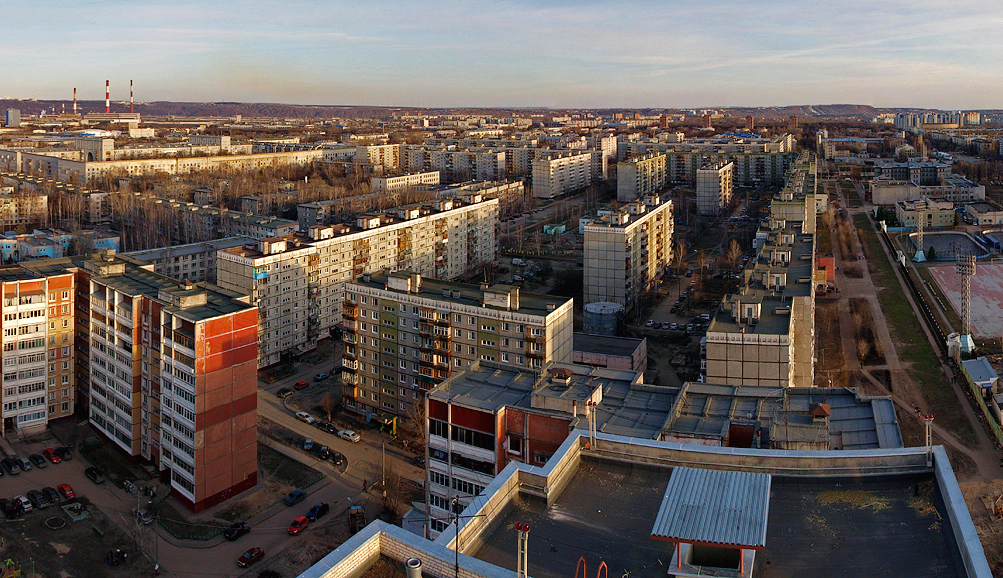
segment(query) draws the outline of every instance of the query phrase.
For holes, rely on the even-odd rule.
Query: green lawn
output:
[[[920,385],[922,393],[938,420],[967,444],[973,447],[977,446],[977,437],[964,413],[958,405],[957,398],[939,365],[938,358],[927,338],[886,256],[884,248],[865,215],[858,214],[853,217],[855,225],[863,234],[864,248],[872,281],[877,289],[881,308],[894,335],[899,341],[898,351],[900,360],[910,364],[909,375]]]

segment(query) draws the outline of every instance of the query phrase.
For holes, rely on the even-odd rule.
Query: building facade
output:
[[[617,200],[621,202],[629,202],[650,194],[659,193],[667,183],[666,158],[664,154],[653,153],[645,156],[618,163],[617,168]]]
[[[601,152],[595,151],[575,151],[573,152],[559,152],[532,160],[533,194],[534,198],[551,198],[582,189],[600,180],[603,173],[602,167],[604,159]]]
[[[697,171],[696,192],[697,209],[700,215],[710,216],[719,214],[731,201],[733,185],[733,176],[734,164],[730,162],[719,162],[704,166]]]
[[[434,171],[424,172],[390,176],[375,176],[371,178],[371,191],[375,193],[398,193],[413,189],[427,189],[440,183],[440,172],[436,170]]]
[[[406,416],[413,414],[415,404],[424,404],[423,393],[456,372],[479,360],[491,361],[515,368],[539,368],[548,361],[570,361],[573,342],[573,299],[519,292],[519,287],[506,285],[476,286],[428,280],[415,273],[399,272],[388,274],[366,275],[346,285],[344,305],[343,403],[347,409],[362,415]]]
[[[584,299],[586,303],[605,301],[622,304],[629,314],[672,260],[674,224],[673,202],[650,194],[641,201],[636,201],[597,218],[584,226]]]
[[[355,225],[313,226],[304,233],[259,240],[257,247],[235,247],[217,252],[217,283],[222,287],[248,295],[261,311],[258,364],[262,367],[278,364],[284,355],[297,354],[314,349],[318,340],[326,338],[341,321],[340,303],[344,284],[359,275],[384,269],[409,270],[440,279],[454,278],[495,259],[497,250],[498,199],[484,200],[474,194],[461,200],[441,199],[429,203],[403,206],[386,212],[361,215]]]

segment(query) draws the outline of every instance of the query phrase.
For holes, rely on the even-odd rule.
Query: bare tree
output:
[[[337,406],[336,400],[332,397],[330,393],[325,393],[320,401],[320,406],[327,416],[327,421],[331,421],[333,418],[333,414]]]
[[[704,250],[701,250],[698,254],[696,258],[696,262],[700,270],[699,273],[700,279],[702,280],[704,274],[704,270],[710,260],[710,258]]]
[[[738,262],[741,258],[742,254],[742,249],[740,243],[734,238],[730,241],[728,250],[726,254],[726,258],[730,268],[734,270],[738,268]]]

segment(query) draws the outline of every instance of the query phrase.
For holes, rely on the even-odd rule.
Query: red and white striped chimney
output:
[[[77,115],[77,90],[74,86],[73,93],[73,113]]]
[[[130,113],[134,113],[133,106],[134,106],[133,101],[133,82],[134,81],[130,80]]]
[[[110,81],[106,79],[106,113],[110,113]]]

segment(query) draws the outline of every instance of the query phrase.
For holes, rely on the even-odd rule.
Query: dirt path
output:
[[[916,406],[927,412],[925,400],[919,387],[906,373],[910,365],[901,361],[885,317],[881,309],[876,289],[866,266],[861,267],[862,277],[858,279],[844,275],[845,265],[852,264],[865,265],[856,259],[845,260],[840,242],[834,238],[832,245],[836,266],[836,284],[842,289],[839,304],[841,338],[848,370],[858,370],[880,391],[891,396],[895,404],[913,414]],[[942,370],[959,399],[959,403],[977,435],[978,445],[974,448],[968,446],[957,436],[934,423],[933,429],[948,445],[972,459],[979,473],[971,478],[981,480],[1003,478],[1003,470],[1000,466],[998,453],[986,434],[967,398],[954,381],[951,371],[942,364]],[[856,355],[856,347],[849,307],[849,296],[866,299],[871,308],[875,333],[884,346],[885,364],[862,367]],[[871,370],[889,370],[891,381],[890,391],[871,375]],[[858,255],[864,255],[858,235],[852,234],[853,251]],[[920,314],[909,292],[904,292],[919,320]],[[934,348],[938,348],[924,322],[920,324]],[[888,253],[883,256],[892,263],[897,279],[902,283],[901,275]],[[851,215],[849,222],[854,233],[857,228],[853,226],[852,213],[865,211],[850,211]]]

